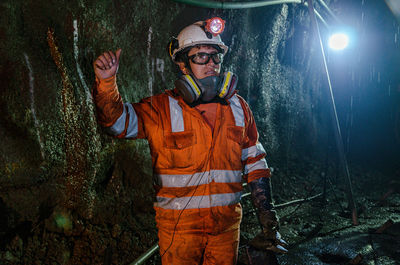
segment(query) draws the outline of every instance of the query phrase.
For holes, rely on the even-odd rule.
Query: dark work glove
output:
[[[264,250],[269,250],[278,253],[287,253],[287,243],[282,239],[278,231],[279,227],[279,222],[276,213],[273,209],[271,189],[270,179],[264,177],[251,182],[249,184],[251,191],[253,203],[257,210],[259,215],[259,221],[262,227],[262,232],[257,235],[250,243],[253,247]]]
[[[287,248],[288,244],[282,239],[280,234],[278,231],[279,225],[277,216],[275,211],[271,210],[267,211],[261,211],[259,214],[259,220],[262,226],[262,231],[256,237],[251,240],[250,245],[258,249],[274,251],[276,253],[280,253],[284,254],[288,252]]]

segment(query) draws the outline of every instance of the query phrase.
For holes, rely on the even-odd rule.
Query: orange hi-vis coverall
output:
[[[236,94],[226,101],[226,105],[218,102],[217,106],[214,130],[197,109],[189,106],[172,90],[142,100],[138,103],[123,103],[117,88],[115,77],[97,81],[97,89],[93,94],[97,109],[99,123],[117,138],[146,138],[149,142],[152,159],[153,172],[157,183],[155,208],[160,250],[163,264],[173,265],[188,264],[236,264],[239,239],[239,231],[242,214],[240,202],[242,191],[242,177],[248,182],[264,177],[270,177],[270,172],[266,163],[264,149],[258,141],[258,134],[253,116],[245,100]]]

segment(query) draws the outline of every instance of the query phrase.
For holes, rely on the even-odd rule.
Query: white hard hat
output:
[[[206,32],[205,27],[206,22],[200,21],[195,23],[184,28],[179,34],[177,38],[172,41],[169,46],[169,53],[173,61],[176,62],[176,55],[183,50],[189,47],[192,47],[198,45],[215,45],[219,46],[225,55],[228,50],[228,46],[223,43],[219,35],[211,34],[210,32]]]

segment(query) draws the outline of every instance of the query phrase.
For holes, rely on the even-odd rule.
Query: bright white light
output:
[[[333,34],[329,39],[329,47],[332,49],[337,50],[341,50],[345,49],[348,45],[349,41],[349,39],[347,35],[342,33],[336,33],[338,34]]]
[[[220,31],[222,27],[222,24],[217,22],[215,22],[213,21],[210,28],[211,28],[212,32],[215,33]]]
[[[222,29],[222,25],[221,21],[217,20],[216,18],[215,20],[211,21],[210,30],[211,28],[212,33],[220,33],[221,29]]]

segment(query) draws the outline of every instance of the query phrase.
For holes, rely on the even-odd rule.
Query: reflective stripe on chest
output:
[[[177,100],[169,96],[169,105],[171,125],[171,131],[174,132],[181,132],[185,130],[183,114],[183,111]],[[240,103],[239,98],[235,95],[229,99],[230,105],[231,110],[235,121],[235,125],[241,127],[245,127],[244,113],[243,109]]]
[[[182,110],[181,106],[179,105],[177,100],[169,96],[169,106],[170,112],[171,128],[172,132],[180,132],[184,131],[184,122]]]

